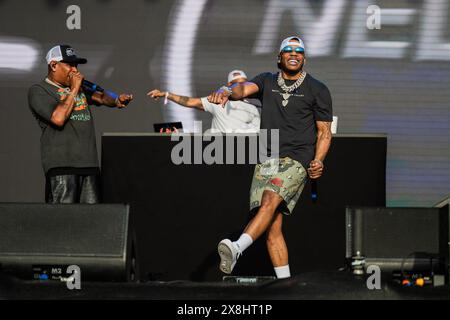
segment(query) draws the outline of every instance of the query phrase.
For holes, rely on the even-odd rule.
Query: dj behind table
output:
[[[252,149],[253,137],[227,136],[222,145],[213,138],[183,134],[176,139],[169,134],[127,133],[105,133],[102,138],[102,178],[104,203],[130,203],[130,225],[134,230],[136,237],[137,262],[140,272],[138,276],[141,280],[173,280],[218,281],[223,275],[218,268],[217,243],[224,238],[236,238],[249,218],[249,193],[254,164],[249,164],[249,156],[245,164],[237,163],[236,151],[240,142],[244,141],[247,152]],[[308,183],[293,214],[285,219],[283,226],[290,253],[290,263],[292,274],[309,271],[334,271],[345,264],[345,206],[386,206],[385,188],[387,139],[385,135],[351,134],[336,134],[326,159],[324,175],[314,184]],[[272,276],[273,270],[266,252],[264,236],[241,257],[232,275],[253,276]],[[229,145],[234,147],[234,158],[230,153]],[[209,164],[213,157],[218,163]],[[212,148],[216,149],[210,157]],[[228,162],[235,164],[218,164]]]

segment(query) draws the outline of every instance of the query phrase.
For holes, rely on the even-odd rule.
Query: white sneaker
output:
[[[232,271],[237,261],[241,254],[241,253],[233,244],[230,239],[223,239],[218,245],[218,253],[220,256],[221,260],[220,265],[219,267],[221,271],[227,274],[231,274]]]

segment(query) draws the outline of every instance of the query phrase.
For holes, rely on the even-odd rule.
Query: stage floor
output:
[[[119,299],[124,300],[306,300],[315,299],[374,300],[387,299],[391,300],[404,299],[450,299],[450,286],[432,287],[403,287],[393,282],[381,279],[381,290],[368,290],[365,278],[358,278],[347,272],[313,272],[300,274],[286,280],[264,280],[259,283],[241,284],[234,282],[202,282],[180,281],[162,282],[126,283],[82,282],[80,290],[68,290],[65,283],[49,281],[45,282],[25,281],[3,276],[0,279],[0,299],[14,300],[19,299],[69,299],[96,300],[100,299],[111,300]]]

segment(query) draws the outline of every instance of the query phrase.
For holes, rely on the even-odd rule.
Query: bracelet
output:
[[[227,92],[230,96],[232,93],[232,89],[226,86],[223,86],[219,89],[224,91]]]
[[[167,105],[168,101],[169,92],[167,91],[165,95],[164,104],[165,105]]]
[[[76,96],[73,92],[69,91],[68,90],[67,95],[68,95],[72,96],[75,100],[76,98]]]

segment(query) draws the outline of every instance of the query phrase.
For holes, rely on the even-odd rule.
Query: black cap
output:
[[[46,59],[48,64],[52,61],[60,61],[70,63],[85,64],[87,63],[87,59],[83,58],[77,56],[75,50],[69,45],[58,45],[49,50],[47,54]]]

